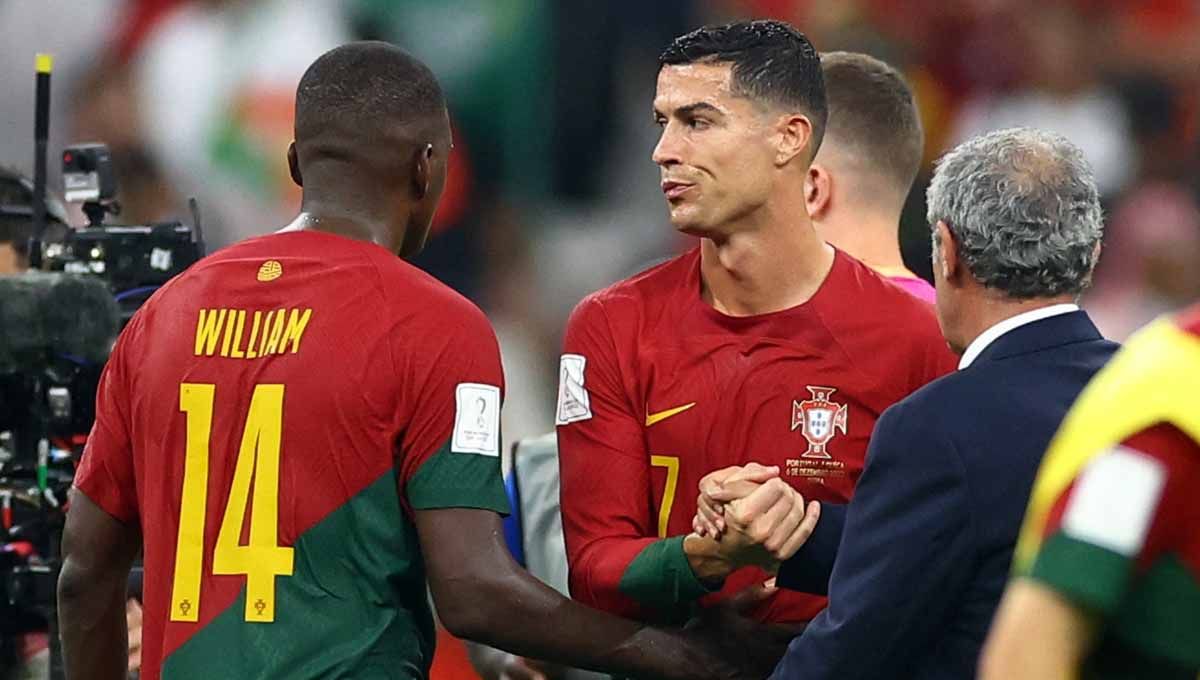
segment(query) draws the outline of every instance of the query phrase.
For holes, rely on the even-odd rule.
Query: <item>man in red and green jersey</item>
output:
[[[1197,678],[1200,667],[1200,392],[1200,305],[1173,320],[1160,320],[1136,335],[1080,396],[1043,461],[1014,561],[1018,578],[1009,588],[993,626],[982,666],[987,680],[1060,678]]]
[[[759,543],[773,553],[792,542],[785,534],[805,525],[805,501],[847,502],[863,469],[868,440],[881,412],[954,367],[955,361],[942,336],[932,308],[819,238],[804,207],[804,179],[826,123],[820,59],[805,36],[781,21],[755,21],[700,29],[677,39],[662,55],[653,112],[662,132],[654,153],[674,228],[700,241],[692,251],[585,298],[575,310],[566,328],[557,414],[563,523],[572,598],[621,615],[671,618],[698,601],[707,606],[770,577],[758,566],[734,570],[729,547],[694,533],[692,499],[701,479],[712,471],[756,460],[775,469],[792,498],[772,518]],[[794,624],[808,621],[826,605],[823,597],[781,590],[763,602],[755,613],[764,621]],[[770,569],[771,559],[753,563]]]
[[[688,634],[655,630],[571,603],[515,566],[503,542],[499,516],[508,509],[499,471],[499,416],[504,386],[496,338],[483,314],[470,303],[401,259],[421,249],[444,184],[451,136],[442,92],[429,69],[400,49],[383,43],[355,43],[332,50],[314,62],[298,85],[295,141],[288,152],[293,178],[303,189],[302,213],[283,231],[236,244],[200,262],[159,290],[131,320],[112,353],[99,389],[96,421],[78,472],[63,543],[64,563],[58,593],[68,678],[124,678],[124,582],[139,546],[145,553],[143,678],[422,678],[428,676],[434,637],[425,581],[449,631],[530,656],[645,677],[736,677],[729,645]]]

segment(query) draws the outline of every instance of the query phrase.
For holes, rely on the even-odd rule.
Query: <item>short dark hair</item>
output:
[[[872,165],[894,181],[903,194],[907,194],[918,172],[924,153],[924,132],[913,94],[905,79],[896,68],[867,54],[844,52],[828,52],[821,57],[829,114],[827,131],[834,144],[860,150]]]
[[[331,129],[351,133],[369,143],[383,127],[398,124],[422,126],[444,119],[446,107],[443,91],[431,70],[422,62],[397,46],[381,41],[360,41],[342,45],[327,52],[314,61],[303,75],[297,89],[295,120],[297,143],[317,137]]]
[[[0,244],[11,244],[12,248],[22,257],[26,257],[28,253],[29,240],[33,234],[33,181],[20,172],[12,168],[0,166]],[[56,197],[48,192],[45,198],[47,226],[67,224],[66,209]]]
[[[819,148],[826,124],[827,112],[825,89],[818,53],[805,35],[788,23],[775,20],[755,20],[703,27],[675,39],[659,58],[659,66],[710,62],[731,64],[733,91],[740,95],[773,103],[777,105],[798,107],[808,115],[813,127],[812,152]]]

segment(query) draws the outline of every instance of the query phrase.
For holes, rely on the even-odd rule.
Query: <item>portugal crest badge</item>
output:
[[[831,459],[826,447],[839,429],[845,435],[847,426],[848,405],[833,402],[830,397],[837,389],[829,387],[806,386],[813,398],[803,401],[793,401],[791,432],[800,428],[809,445],[802,458]]]

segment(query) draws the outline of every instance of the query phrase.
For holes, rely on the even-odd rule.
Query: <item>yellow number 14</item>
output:
[[[238,453],[231,487],[213,554],[212,573],[219,575],[247,575],[244,620],[251,622],[273,623],[275,615],[275,577],[293,574],[294,548],[278,545],[278,517],[280,450],[284,386],[277,384],[255,385]],[[187,415],[187,439],[171,603],[170,621],[198,622],[207,500],[209,454],[215,387],[211,384],[182,383],[180,387],[180,410]],[[253,481],[253,508],[247,545],[241,544],[241,536]]]

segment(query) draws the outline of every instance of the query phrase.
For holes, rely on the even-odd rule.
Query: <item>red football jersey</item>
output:
[[[1175,320],[1175,327],[1161,321],[1136,334],[1078,401],[1039,473],[1039,487],[1046,478],[1061,480],[1052,490],[1054,501],[1041,523],[1031,525],[1041,542],[1031,565],[1020,570],[1094,616],[1098,643],[1088,654],[1081,677],[1195,677],[1200,667],[1200,501],[1200,412],[1195,395],[1200,376],[1200,306],[1195,306]],[[1097,433],[1100,423],[1120,422],[1131,415],[1138,430],[1115,445],[1096,448],[1094,441],[1077,439],[1075,432]]]
[[[704,302],[700,295],[700,252],[696,250],[588,297],[575,310],[567,328],[561,367],[557,420],[562,478],[561,497],[572,597],[616,613],[645,616],[704,594],[682,555],[682,536],[690,532],[699,480],[712,470],[753,461],[780,467],[782,476],[808,499],[848,502],[861,472],[873,424],[884,409],[955,366],[931,307],[891,284],[858,261],[838,251],[826,281],[807,303],[784,311],[749,317],[727,317]],[[758,614],[777,623],[807,621],[825,604],[823,598],[781,591]],[[757,569],[743,569],[730,576],[718,598],[768,577]]]
[[[450,506],[508,510],[499,471],[499,415],[503,386],[498,344],[483,313],[454,292],[377,245],[316,231],[297,231],[250,239],[202,260],[158,291],[131,320],[113,351],[98,392],[96,419],[76,480],[77,488],[118,520],[141,524],[145,560],[142,677],[425,677],[432,657],[433,631],[412,511]]]
[[[1048,583],[1073,596],[1078,591],[1088,607],[1110,614],[1136,586],[1129,581],[1129,571],[1144,575],[1169,554],[1179,561],[1189,577],[1176,583],[1200,596],[1200,499],[1195,492],[1200,486],[1200,443],[1172,425],[1157,424],[1131,437],[1090,463],[1055,502],[1042,535],[1058,543],[1043,546],[1034,578],[1049,573]],[[1091,551],[1079,547],[1079,543],[1108,550],[1111,560],[1123,564],[1123,570],[1106,570],[1102,575],[1089,570],[1087,560]],[[1120,488],[1120,502],[1105,492]]]

